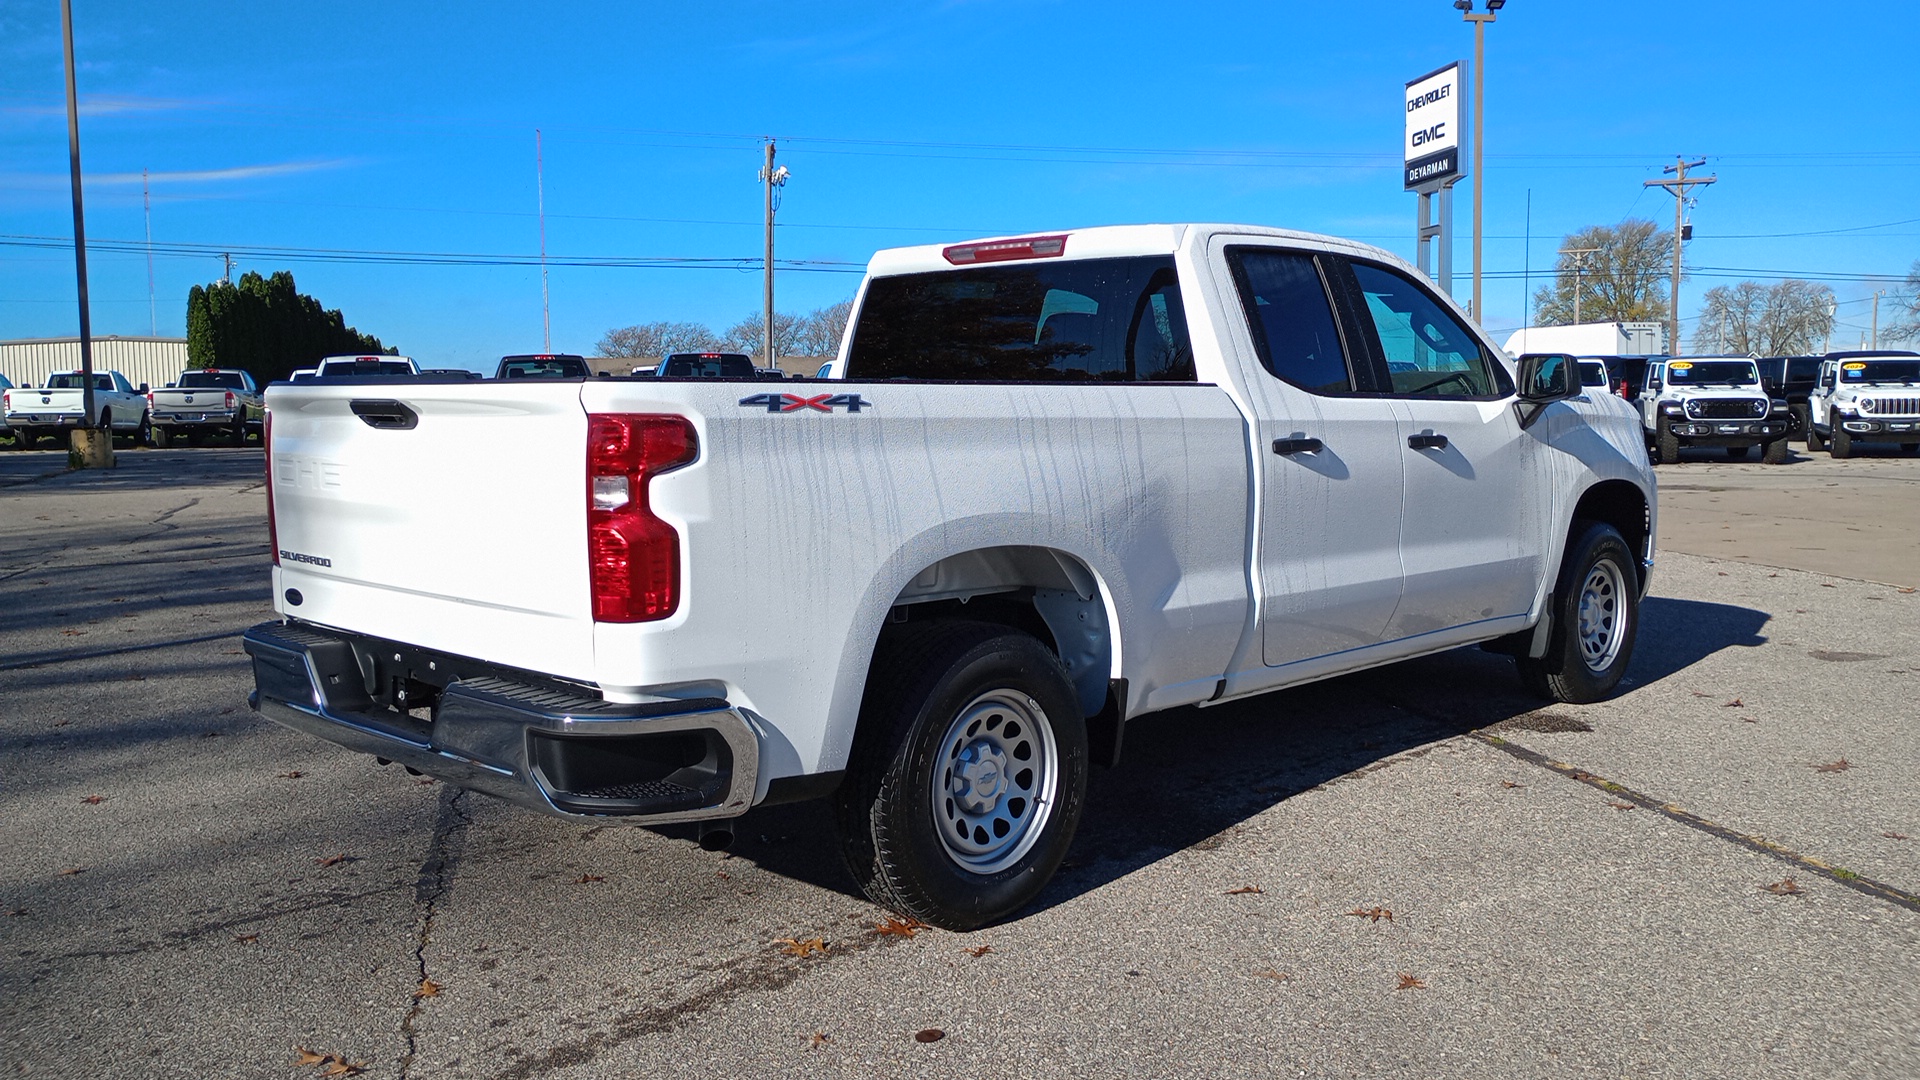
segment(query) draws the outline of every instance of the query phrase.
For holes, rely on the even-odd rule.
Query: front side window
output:
[[[848,378],[1068,382],[1192,381],[1195,377],[1184,311],[1171,257],[1150,256],[995,266],[874,278],[869,284],[853,333],[846,367]]]
[[[1268,371],[1289,384],[1317,394],[1350,393],[1356,389],[1325,286],[1313,255],[1254,247],[1229,248],[1227,254],[1258,355]]]
[[[1396,273],[1377,266],[1356,262],[1351,265],[1375,331],[1394,394],[1405,396],[1458,397],[1494,397],[1507,392],[1503,382],[1476,337],[1420,286]]]

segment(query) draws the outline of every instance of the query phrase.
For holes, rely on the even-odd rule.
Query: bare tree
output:
[[[1749,280],[1730,287],[1717,285],[1705,294],[1702,311],[1692,339],[1695,351],[1773,356],[1808,354],[1831,333],[1833,292],[1828,286],[1790,278],[1769,287]]]
[[[1890,303],[1890,321],[1879,331],[1882,341],[1900,342],[1920,339],[1920,260],[1915,260],[1902,288],[1888,296]]]
[[[721,336],[722,345],[730,350],[748,353],[764,365],[764,318],[761,312],[756,311],[726,330]],[[774,316],[774,350],[780,356],[803,355],[797,346],[804,317],[776,312]]]
[[[596,345],[599,355],[605,357],[647,358],[661,357],[674,352],[702,351],[719,347],[722,340],[702,323],[658,321],[609,330]]]
[[[1666,319],[1669,311],[1668,290],[1672,251],[1672,234],[1648,220],[1628,218],[1616,226],[1590,226],[1564,237],[1562,249],[1595,249],[1587,256],[1559,255],[1554,283],[1541,288],[1534,296],[1536,325],[1564,325],[1574,323],[1576,289],[1579,296],[1579,317],[1582,322],[1659,321]]]
[[[814,310],[804,320],[798,336],[797,346],[803,356],[829,356],[836,355],[846,330],[852,308],[852,300],[848,299],[832,305]]]

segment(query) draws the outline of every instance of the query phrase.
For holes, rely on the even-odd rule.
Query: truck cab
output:
[[[1757,365],[1753,357],[1725,356],[1674,357],[1651,364],[1638,403],[1642,426],[1655,464],[1676,464],[1684,447],[1721,447],[1729,459],[1744,460],[1755,446],[1763,447],[1762,460],[1769,465],[1784,462],[1791,425],[1785,400],[1770,398],[1761,382]]]

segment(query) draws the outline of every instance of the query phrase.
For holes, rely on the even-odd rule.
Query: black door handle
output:
[[[1273,453],[1280,455],[1290,455],[1302,453],[1315,453],[1321,451],[1324,447],[1322,441],[1316,438],[1304,437],[1292,437],[1294,438],[1276,439],[1273,443]]]
[[[1407,441],[1409,448],[1418,450],[1433,449],[1445,449],[1450,443],[1445,435],[1428,432],[1409,436]]]

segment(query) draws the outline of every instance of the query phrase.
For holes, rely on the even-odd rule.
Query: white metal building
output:
[[[93,367],[97,372],[119,371],[136,387],[143,383],[155,388],[176,381],[189,362],[186,338],[108,336],[92,338]],[[81,369],[81,351],[78,337],[0,341],[0,372],[18,386],[42,386],[51,373]]]

